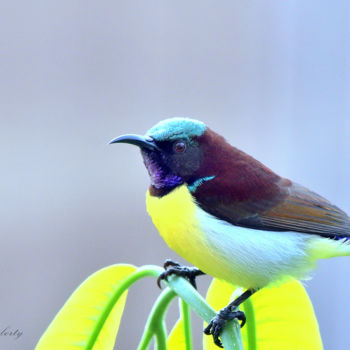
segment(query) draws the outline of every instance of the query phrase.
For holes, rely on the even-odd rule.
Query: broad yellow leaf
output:
[[[117,298],[115,292],[123,281],[137,269],[133,265],[114,265],[101,269],[92,275],[77,288],[58,313],[41,338],[35,349],[40,350],[75,350],[80,349],[109,350],[113,349],[126,299],[127,291]]]
[[[184,333],[184,323],[182,318],[180,317],[177,321],[172,330],[168,338],[167,343],[167,350],[186,350],[185,338]]]
[[[255,349],[260,350],[321,350],[323,349],[317,321],[313,309],[311,302],[302,284],[299,281],[294,280],[281,284],[264,288],[259,291],[241,306],[241,310],[245,312],[247,317],[247,323],[242,329],[242,337],[245,350]],[[207,296],[207,301],[214,309],[218,310],[226,306],[230,301],[232,295],[236,288],[228,283],[218,280],[214,280],[209,288]],[[216,345],[212,342],[212,337],[204,336],[204,350],[217,350]],[[254,346],[254,342],[250,336],[256,334],[256,349]],[[253,312],[248,311],[252,305]]]

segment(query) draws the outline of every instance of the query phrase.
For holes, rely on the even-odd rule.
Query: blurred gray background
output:
[[[161,264],[166,257],[178,258],[170,251],[157,233],[145,211],[144,196],[149,181],[137,148],[125,145],[109,146],[106,142],[122,133],[142,133],[159,120],[171,116],[189,116],[202,120],[232,143],[266,164],[278,173],[315,190],[350,213],[350,1],[215,1],[211,0],[173,1],[40,1],[29,1],[0,1],[0,151],[1,155],[0,250],[0,328],[18,328],[24,332],[18,340],[0,335],[0,349],[32,349],[58,310],[78,284],[95,271],[110,264],[124,262],[136,264]],[[321,262],[312,280],[306,283],[318,317],[325,348],[335,350],[348,348],[350,297],[350,258],[339,258]],[[132,290],[121,328],[118,349],[135,349],[148,312],[158,291],[153,280],[148,279]],[[199,340],[201,336],[199,325],[194,336]]]

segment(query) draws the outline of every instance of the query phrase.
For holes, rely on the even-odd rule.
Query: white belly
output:
[[[289,277],[301,278],[305,278],[315,266],[315,260],[311,259],[307,253],[311,237],[305,234],[290,232],[280,232],[262,231],[235,226],[217,219],[199,208],[197,211],[198,220],[201,224],[201,228],[205,235],[209,250],[208,263],[207,267],[208,273],[237,285],[247,288],[257,288],[265,286],[271,282],[280,281]]]

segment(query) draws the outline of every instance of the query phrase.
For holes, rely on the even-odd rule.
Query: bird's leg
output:
[[[257,291],[253,289],[248,289],[232,302],[224,308],[219,311],[204,330],[204,333],[208,335],[213,335],[214,343],[220,347],[223,347],[219,337],[227,321],[236,318],[241,321],[241,327],[243,327],[246,321],[245,314],[241,311],[237,310],[237,307]]]
[[[160,274],[157,280],[157,285],[158,283],[159,288],[161,288],[161,284],[160,284],[162,280],[166,280],[167,281],[168,276],[173,275],[175,275],[183,277],[187,279],[192,285],[195,289],[197,288],[195,278],[200,275],[206,274],[197,268],[193,267],[189,267],[181,265],[180,264],[169,259],[167,259],[164,263],[164,267],[165,271]]]

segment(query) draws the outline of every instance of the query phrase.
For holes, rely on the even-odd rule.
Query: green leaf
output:
[[[77,288],[58,313],[41,338],[35,349],[38,350],[66,350],[75,349],[111,350],[113,349],[125,303],[127,295],[125,288],[120,289],[122,283],[126,281],[128,277],[134,273],[136,266],[120,264],[111,266],[101,269],[92,275]]]
[[[317,321],[313,309],[311,302],[305,290],[300,282],[293,280],[285,283],[263,288],[242,304],[242,308],[247,317],[247,324],[242,329],[242,337],[245,350],[293,350],[298,349],[319,350],[323,349]],[[232,294],[237,291],[235,287],[223,281],[214,280],[209,288],[207,296],[207,301],[214,309],[218,310],[227,305],[232,298]],[[218,350],[210,337],[204,336],[204,350]]]

